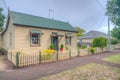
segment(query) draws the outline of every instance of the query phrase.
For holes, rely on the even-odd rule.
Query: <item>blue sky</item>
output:
[[[107,32],[107,16],[105,16],[105,10],[106,9],[102,9],[98,3],[97,4],[96,0],[5,0],[7,7],[9,6],[10,10],[14,11],[19,12],[30,14],[43,17],[49,18],[49,9],[55,10],[51,12],[51,18],[55,18],[53,19],[58,20],[68,22],[73,26],[78,26],[86,30],[86,32],[90,31],[91,30],[96,30],[104,32],[108,33]],[[4,13],[6,16],[7,12],[7,11],[4,5],[3,0],[0,0],[0,8],[1,6],[4,10],[3,14]],[[99,0],[99,1],[102,5],[105,8],[106,6],[106,1],[108,0]],[[111,25],[111,30],[113,27],[113,25]]]

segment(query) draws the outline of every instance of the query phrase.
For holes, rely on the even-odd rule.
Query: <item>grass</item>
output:
[[[111,62],[120,64],[120,54],[116,54],[114,55],[113,55],[104,59],[105,60]]]
[[[120,69],[107,66],[98,64],[90,63],[92,64],[88,64],[80,67],[75,68],[71,70],[65,71],[54,75],[48,76],[38,79],[36,80],[120,80]]]

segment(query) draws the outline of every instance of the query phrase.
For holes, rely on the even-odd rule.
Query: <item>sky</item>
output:
[[[99,1],[99,3],[97,3],[97,0],[5,0],[0,0],[0,7],[2,7],[4,9],[3,14],[5,15],[7,14],[7,10],[5,6],[4,1],[6,2],[6,6],[9,7],[10,10],[23,13],[39,16],[49,18],[49,9],[52,9],[52,11],[50,11],[50,16],[51,20],[53,18],[56,20],[65,21],[63,22],[68,22],[73,26],[77,26],[82,28],[87,32],[91,30],[95,30],[107,33],[108,31],[108,19],[106,15],[105,17],[105,13],[106,9],[105,9],[107,2],[107,0],[98,0]],[[111,24],[110,28],[112,29],[114,27],[111,22]],[[100,3],[102,6],[102,8],[99,4]]]

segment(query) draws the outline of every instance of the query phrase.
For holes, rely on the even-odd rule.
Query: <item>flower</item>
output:
[[[57,51],[56,50],[52,50],[46,49],[48,50],[44,50],[43,49],[42,54],[53,54]]]

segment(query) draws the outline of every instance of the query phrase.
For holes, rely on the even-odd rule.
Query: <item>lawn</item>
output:
[[[114,55],[113,55],[104,59],[105,60],[111,62],[120,64],[120,54],[116,54]]]
[[[80,67],[75,68],[71,70],[66,71],[53,75],[45,77],[38,79],[36,80],[120,80],[120,69],[107,66],[98,64],[90,63],[92,64],[88,64]]]

